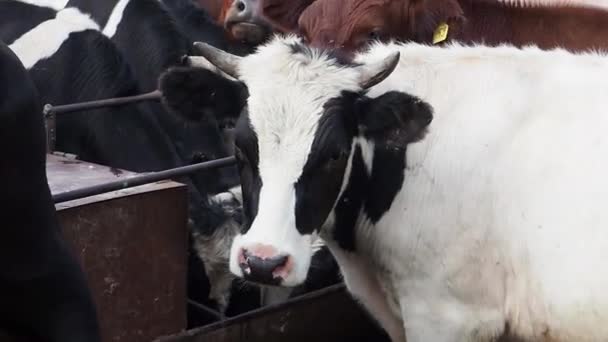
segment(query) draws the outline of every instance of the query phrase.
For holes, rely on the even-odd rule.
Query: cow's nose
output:
[[[258,246],[257,248],[247,249],[242,249],[239,264],[245,279],[262,284],[273,285],[280,285],[281,281],[289,274],[290,268],[289,255],[276,253],[273,247],[265,246]]]
[[[235,6],[237,10],[239,13],[246,12],[247,10],[247,3],[246,5],[245,1],[237,0],[235,4]]]

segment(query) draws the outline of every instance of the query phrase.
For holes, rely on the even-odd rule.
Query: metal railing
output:
[[[119,190],[125,189],[183,176],[205,170],[230,166],[236,163],[235,157],[232,156],[214,160],[156,172],[151,172],[120,180],[72,190],[53,195],[53,200],[55,204],[61,203]],[[48,103],[44,107],[43,112],[47,137],[47,153],[55,153],[56,131],[56,114],[68,113],[92,109],[122,105],[146,101],[157,101],[161,99],[162,94],[158,89],[151,92],[134,96],[107,99],[62,105],[54,106]],[[225,316],[219,312],[205,305],[188,298],[187,303],[195,309],[213,317],[219,321],[225,320]]]
[[[45,128],[47,135],[47,152],[50,153],[54,152],[56,140],[56,114],[67,113],[92,109],[115,106],[146,101],[157,101],[161,99],[162,93],[158,90],[156,90],[151,92],[139,95],[91,101],[70,104],[54,106],[50,104],[46,104],[43,109],[43,113],[45,124]]]

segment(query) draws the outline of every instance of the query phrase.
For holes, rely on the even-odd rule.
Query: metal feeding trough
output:
[[[339,284],[298,297],[283,303],[256,310],[227,320],[222,322],[183,332],[175,335],[158,338],[153,342],[301,342],[338,342],[347,341],[370,342],[389,342],[388,337],[373,321],[360,305],[353,300],[346,290],[343,284]]]
[[[97,306],[103,342],[149,342],[156,337],[184,329],[186,325],[186,282],[188,241],[187,222],[187,193],[184,185],[170,181],[162,181],[67,201],[56,201],[57,212],[64,236],[83,268]],[[128,183],[138,178],[139,174],[55,155],[47,155],[47,171],[50,189],[55,199],[67,198],[65,194],[118,181]]]

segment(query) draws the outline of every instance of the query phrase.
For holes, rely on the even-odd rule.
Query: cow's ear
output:
[[[433,42],[435,34],[441,40],[445,39],[441,32],[446,32],[448,39],[450,34],[450,26],[456,26],[460,24],[465,20],[464,13],[462,8],[457,0],[413,0],[413,11],[410,7],[405,13],[409,13],[408,21],[411,31],[414,35],[415,40],[420,42],[429,43]],[[449,25],[447,31],[440,31],[440,25],[445,24]]]
[[[209,119],[207,115],[213,115],[219,122],[235,121],[245,105],[248,95],[246,86],[241,82],[230,80],[212,71],[203,68],[173,67],[164,72],[159,79],[159,89],[162,93],[162,103],[170,111],[188,120],[197,121]]]
[[[363,97],[357,104],[355,108],[359,130],[361,134],[376,141],[381,142],[399,147],[404,147],[408,144],[423,139],[426,133],[427,127],[433,119],[433,108],[427,103],[414,96],[402,92],[392,91],[384,94],[376,98]]]
[[[285,33],[295,33],[298,29],[298,21],[301,15],[308,6],[315,2],[315,0],[263,0],[263,15],[275,28]]]

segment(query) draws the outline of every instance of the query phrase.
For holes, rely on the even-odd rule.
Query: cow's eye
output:
[[[381,34],[380,29],[376,28],[372,30],[368,33],[368,39],[371,40],[380,40],[381,38]]]

